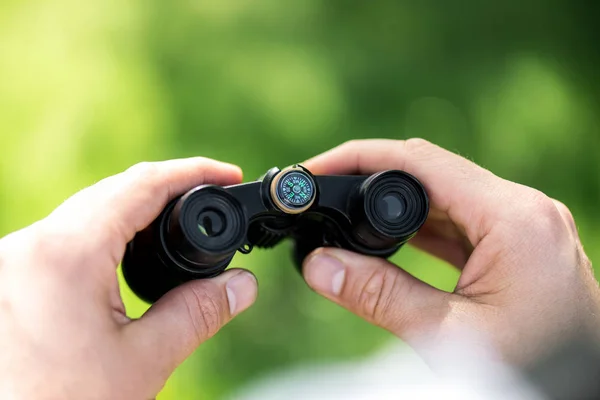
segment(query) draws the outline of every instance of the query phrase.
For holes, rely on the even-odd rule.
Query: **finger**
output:
[[[460,270],[464,268],[472,252],[472,247],[469,243],[465,243],[466,239],[462,241],[457,239],[453,240],[426,232],[422,229],[417,236],[412,239],[409,244],[441,260],[445,261],[449,264]]]
[[[570,210],[565,204],[558,200],[552,198],[552,200],[560,215],[564,223],[567,227],[572,236],[572,237],[576,244],[577,249],[578,265],[585,265],[591,270],[592,265],[589,259],[584,250],[583,245],[580,238],[578,229],[575,221],[573,215]]]
[[[303,274],[309,286],[315,291],[372,323],[388,330],[408,341],[441,321],[447,311],[450,294],[438,290],[415,278],[403,270],[382,259],[364,256],[335,248],[323,248],[316,251],[306,258],[303,268]]]
[[[151,372],[158,369],[165,378],[202,343],[210,338],[233,317],[246,309],[255,301],[257,294],[257,283],[255,278],[248,270],[232,269],[214,278],[189,282],[167,293],[146,312],[142,318],[124,327],[126,338],[134,349],[134,356],[139,358],[140,368],[149,368]]]
[[[122,173],[105,179],[73,196],[56,209],[46,220],[54,222],[46,224],[54,231],[61,230],[65,233],[80,236],[78,242],[85,246],[84,237],[94,238],[90,243],[104,249],[108,248],[112,250],[113,258],[118,261],[122,255],[124,246],[139,231],[151,223],[172,198],[200,184],[209,183],[224,185],[239,183],[243,177],[239,167],[205,158],[193,158],[138,164]]]
[[[579,240],[579,235],[574,218],[569,208],[563,203],[555,199],[552,199],[562,218],[565,224],[575,239]]]
[[[473,250],[473,246],[470,244],[465,236],[449,218],[446,214],[435,209],[432,209],[427,220],[418,233],[410,242],[411,245],[447,262],[459,269],[463,269]]]
[[[369,174],[388,169],[398,169],[403,170],[415,176],[423,183],[430,198],[432,207],[446,213],[459,228],[464,231],[472,245],[476,245],[495,223],[494,217],[499,217],[509,209],[506,203],[507,193],[514,193],[514,190],[506,190],[506,186],[510,184],[470,161],[421,139],[411,139],[406,141],[388,140],[374,140],[351,141],[305,162],[305,166],[316,174]]]

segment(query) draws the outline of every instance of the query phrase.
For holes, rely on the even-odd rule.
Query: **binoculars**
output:
[[[153,223],[137,234],[127,247],[122,264],[124,278],[136,295],[147,302],[154,302],[171,289],[189,280],[213,277],[225,271],[237,251],[247,255],[254,247],[271,248],[286,238],[294,240],[293,261],[299,270],[306,255],[320,247],[338,247],[366,255],[388,258],[416,234],[427,218],[429,207],[428,197],[421,183],[410,174],[397,170],[383,171],[370,176],[350,176],[314,175],[301,164],[282,169],[272,168],[258,181],[223,187],[212,185],[201,185],[172,200]]]

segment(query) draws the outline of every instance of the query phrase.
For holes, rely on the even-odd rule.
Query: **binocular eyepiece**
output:
[[[428,200],[426,192],[417,179],[402,171],[386,171],[370,176],[314,176],[302,166],[296,165],[282,171],[273,167],[260,181],[225,187],[205,185],[193,189],[171,202],[151,225],[139,233],[128,245],[122,264],[124,276],[131,289],[142,299],[152,302],[174,287],[189,280],[212,277],[224,271],[237,251],[248,254],[254,246],[272,247],[288,236],[296,241],[296,263],[300,266],[305,255],[316,247],[335,246],[369,255],[388,257],[414,236],[425,221],[428,213]]]
[[[351,217],[354,226],[353,233],[355,238],[367,247],[375,249],[383,249],[391,247],[398,243],[404,243],[414,236],[424,222],[428,212],[428,200],[422,185],[412,176],[400,171],[386,171],[370,176],[360,186],[357,198],[353,205]]]
[[[209,276],[221,271],[230,260],[234,254],[244,243],[248,223],[243,207],[237,199],[223,189],[216,186],[201,186],[187,193],[176,202],[171,213],[166,222],[166,232],[164,227],[166,243],[166,251],[185,269],[193,273],[200,272],[204,275]]]

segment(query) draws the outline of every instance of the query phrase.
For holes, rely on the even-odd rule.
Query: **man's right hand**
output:
[[[466,159],[420,139],[412,139],[405,141],[381,140],[351,141],[304,163],[314,174],[369,174],[388,169],[402,169],[417,177],[424,185],[431,199],[431,212],[428,220],[412,244],[450,263],[462,272],[453,294],[437,290],[386,261],[332,248],[319,249],[305,259],[304,278],[314,290],[371,322],[389,330],[426,355],[420,343],[439,344],[463,329],[472,329],[483,334],[508,362],[527,363],[561,340],[584,329],[596,330],[600,317],[600,291],[589,261],[583,250],[573,218],[566,206],[536,190],[500,178]]]

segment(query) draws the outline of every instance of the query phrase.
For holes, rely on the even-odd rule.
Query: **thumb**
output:
[[[381,258],[369,257],[336,248],[320,248],[304,259],[303,273],[308,285],[315,291],[370,322],[388,330],[405,340],[410,342],[413,337],[417,338],[423,334],[425,330],[441,322],[448,310],[450,294],[439,290],[419,280],[396,266]]]
[[[133,357],[139,361],[141,370],[148,369],[148,377],[159,372],[165,380],[179,364],[183,362],[199,345],[213,336],[218,330],[235,316],[253,304],[257,295],[257,280],[248,270],[232,269],[214,278],[191,281],[170,291],[158,301],[138,320],[126,326],[125,334],[130,345],[134,350]]]

